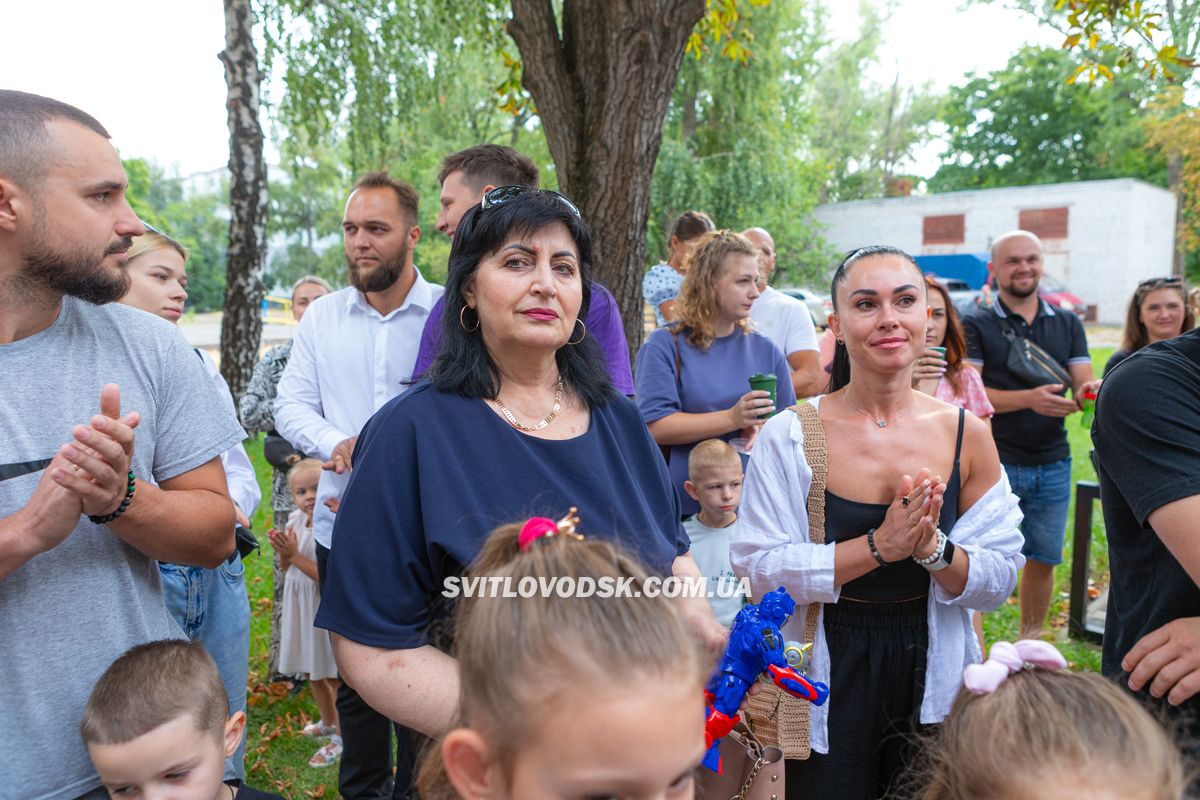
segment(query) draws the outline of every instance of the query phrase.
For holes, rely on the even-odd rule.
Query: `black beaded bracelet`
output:
[[[125,496],[118,508],[112,513],[102,516],[88,515],[88,520],[97,525],[106,524],[115,520],[123,514],[128,508],[133,498],[135,491],[135,478],[134,473],[130,470],[128,477],[127,491]]]
[[[880,566],[886,566],[890,563],[883,559],[874,542],[873,536],[876,530],[877,529],[873,528],[868,530],[866,535],[869,548],[872,555]]]

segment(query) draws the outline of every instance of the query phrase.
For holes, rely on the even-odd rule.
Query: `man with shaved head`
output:
[[[962,320],[968,348],[967,362],[981,371],[988,397],[997,412],[993,419],[993,434],[1012,489],[1020,499],[1026,561],[1019,588],[1022,636],[1032,637],[1041,632],[1052,594],[1054,566],[1061,563],[1071,486],[1071,458],[1063,419],[1080,408],[1078,398],[1097,387],[1082,323],[1073,315],[1056,310],[1037,295],[1043,271],[1042,245],[1036,234],[1016,229],[993,240],[989,270],[998,287],[996,302],[987,308],[979,308]],[[1010,369],[1010,350],[1025,347],[1028,341],[1064,370],[1070,381],[1062,382],[1048,377],[1034,381]],[[1063,396],[1070,389],[1074,400]]]
[[[791,369],[791,378],[796,397],[801,398],[817,395],[823,391],[826,377],[819,364],[817,338],[810,312],[804,303],[770,287],[769,282],[775,269],[777,255],[774,240],[764,228],[754,227],[742,232],[759,252],[758,259],[760,271],[759,288],[760,296],[753,301],[750,314],[757,330],[771,340],[784,354]]]
[[[0,89],[0,431],[0,639],[4,651],[0,701],[11,723],[0,791],[4,796],[49,798],[106,797],[78,733],[81,715],[95,680],[127,649],[145,642],[182,636],[164,603],[157,561],[214,568],[234,555],[234,512],[219,455],[242,440],[243,430],[177,329],[162,318],[115,302],[129,286],[125,254],[144,228],[126,201],[127,177],[105,129],[91,116],[58,100]]]

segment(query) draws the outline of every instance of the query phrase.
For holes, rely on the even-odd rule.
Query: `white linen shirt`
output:
[[[337,444],[358,434],[376,410],[408,388],[425,322],[443,287],[427,282],[417,269],[416,278],[403,304],[385,316],[372,308],[361,291],[349,287],[317,299],[302,318],[293,340],[292,352],[278,386],[274,410],[276,430],[297,449],[313,457],[328,460]],[[330,549],[334,518],[324,501],[342,496],[350,473],[321,472],[313,524],[314,540]]]
[[[803,641],[807,603],[837,603],[841,587],[835,584],[835,543],[810,544],[806,503],[813,476],[805,456],[802,424],[796,412],[784,412],[773,417],[762,428],[750,457],[736,531],[729,551],[735,575],[749,578],[754,598],[783,585],[798,606],[782,630],[785,640]],[[931,576],[927,610],[929,634],[925,688],[920,710],[920,723],[938,723],[948,714],[959,689],[965,667],[982,659],[972,624],[972,609],[990,611],[1002,604],[1016,587],[1017,575],[1025,560],[1020,551],[1024,541],[1018,527],[1022,517],[1017,498],[1011,491],[1003,469],[999,480],[961,516],[947,536],[970,557],[966,587],[958,597],[950,596]],[[856,698],[832,695],[824,705],[810,708],[810,743],[815,752],[828,753],[828,718],[830,705],[837,702],[854,703]],[[815,680],[829,683],[830,657],[824,634],[822,606],[818,619],[809,675]],[[819,397],[807,401],[818,407]]]
[[[252,518],[261,499],[262,495],[253,466],[244,448],[243,444],[239,443],[229,450],[221,454],[220,458],[225,472],[229,493],[232,499],[248,518]],[[237,418],[230,389],[212,358],[204,349],[197,349],[207,373],[223,399],[228,402],[229,408]]]
[[[771,340],[787,356],[800,351],[818,351],[817,337],[811,315],[807,306],[799,300],[767,286],[751,305],[750,316],[756,330]]]

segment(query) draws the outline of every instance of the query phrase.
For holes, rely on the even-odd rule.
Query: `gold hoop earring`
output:
[[[480,322],[477,310],[476,313],[477,318],[476,325],[472,328],[468,328],[465,323],[464,318],[465,312],[470,307],[464,305],[460,311],[460,326],[468,333],[477,331],[480,326]]]
[[[568,340],[566,344],[571,346],[577,345],[583,341],[586,337],[587,333],[586,324],[581,320],[577,318],[575,322],[583,328],[583,332],[578,340],[574,341]]]

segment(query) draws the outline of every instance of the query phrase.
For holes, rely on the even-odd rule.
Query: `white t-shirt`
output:
[[[800,351],[818,351],[817,337],[809,310],[803,302],[768,286],[752,304],[750,315],[757,331],[768,337],[787,356]]]
[[[736,521],[725,528],[712,528],[699,521],[698,517],[693,517],[682,523],[691,541],[691,553],[701,572],[708,580],[709,602],[718,621],[727,628],[731,626],[735,616],[742,607],[744,598],[737,592],[738,580],[733,571],[730,560],[730,543],[737,526]]]

